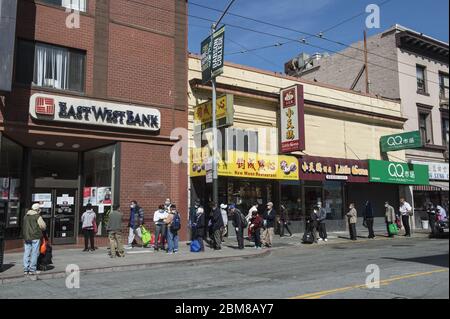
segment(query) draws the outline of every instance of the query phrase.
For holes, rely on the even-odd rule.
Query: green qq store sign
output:
[[[426,165],[393,162],[377,160],[369,160],[369,181],[379,183],[401,184],[412,185],[429,185],[429,177],[428,166]]]

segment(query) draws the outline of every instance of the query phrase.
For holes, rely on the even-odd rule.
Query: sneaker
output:
[[[178,250],[174,250],[173,253],[176,254],[178,253]]]
[[[323,240],[326,242],[329,240],[326,238]]]
[[[134,248],[130,245],[126,246],[123,248],[127,250]]]
[[[88,252],[90,250],[88,249],[84,249],[83,252]]]
[[[28,271],[24,271],[24,276],[28,276],[29,274],[29,272]]]
[[[319,238],[318,241],[323,241],[323,239],[321,238]]]
[[[28,273],[33,276],[38,275],[42,272],[38,270],[34,271]]]
[[[170,251],[168,251],[167,254],[174,254],[174,252]]]

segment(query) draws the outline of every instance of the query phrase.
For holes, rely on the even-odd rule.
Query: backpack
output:
[[[313,234],[312,232],[308,230],[308,231],[304,233],[302,240],[303,243],[306,244],[312,244],[314,243],[314,239]]]
[[[172,232],[174,232],[180,230],[181,226],[181,219],[179,214],[177,213],[176,213],[170,227]]]

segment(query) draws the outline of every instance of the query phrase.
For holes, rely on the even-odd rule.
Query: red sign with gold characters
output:
[[[305,180],[311,180],[320,181],[324,180],[337,181],[345,181],[355,183],[369,183],[368,163],[367,161],[343,159],[306,156],[299,159],[300,171],[300,179]]]
[[[299,84],[294,86],[281,90],[280,94],[281,120],[281,153],[288,153],[298,151],[303,151],[305,147],[304,111],[304,91],[302,85]]]

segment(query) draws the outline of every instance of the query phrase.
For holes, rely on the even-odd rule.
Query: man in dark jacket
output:
[[[204,252],[204,241],[206,224],[205,223],[205,215],[203,207],[199,207],[197,210],[196,214],[195,221],[192,225],[193,227],[194,239],[199,241],[201,247],[201,251]]]
[[[270,202],[267,205],[267,209],[264,214],[263,216],[265,229],[262,236],[262,242],[265,246],[270,248],[272,245],[274,233],[275,220],[276,216],[276,212],[274,208],[273,209],[273,204],[274,203]]]
[[[197,210],[200,206],[201,204],[199,199],[196,199],[194,202],[194,206],[191,206],[189,210],[189,222],[188,227],[189,225],[190,239],[191,241],[195,239],[194,237],[194,233],[195,231],[192,225],[196,222],[196,218]]]
[[[245,226],[244,223],[245,217],[241,212],[234,204],[233,204],[229,206],[232,217],[232,223],[234,228],[235,228],[238,244],[238,248],[240,249],[244,249],[244,230]]]
[[[215,250],[220,250],[221,248],[221,233],[223,229],[224,225],[221,211],[218,206],[217,203],[213,202],[211,204],[211,226],[213,234],[213,239],[212,243]]]
[[[364,222],[368,229],[369,233],[369,234],[368,238],[372,239],[375,238],[373,227],[374,223],[374,213],[371,202],[370,201],[366,201],[363,217],[364,217]]]
[[[22,226],[24,245],[24,254],[23,259],[24,275],[35,275],[39,273],[37,269],[37,261],[39,256],[40,240],[42,236],[42,231],[46,230],[46,225],[44,221],[40,215],[40,205],[36,203],[32,205],[32,209],[28,211],[23,220],[23,228]]]
[[[123,216],[121,212],[119,206],[115,206],[112,211],[109,215],[109,220],[107,225],[107,229],[110,243],[110,254],[111,258],[115,258],[116,256],[123,257],[125,256],[124,251],[121,232],[122,228],[122,222]]]
[[[135,237],[137,235],[141,241],[142,236],[141,232],[141,228],[140,228],[144,221],[144,212],[142,208],[138,205],[137,201],[133,200],[130,204],[130,212],[129,225],[128,248],[132,248]]]
[[[319,211],[317,223],[318,223],[319,238],[317,239],[320,241],[322,240],[326,242],[328,241],[327,236],[326,225],[326,221],[327,215],[326,210],[322,207],[322,203],[318,201],[317,206]]]

